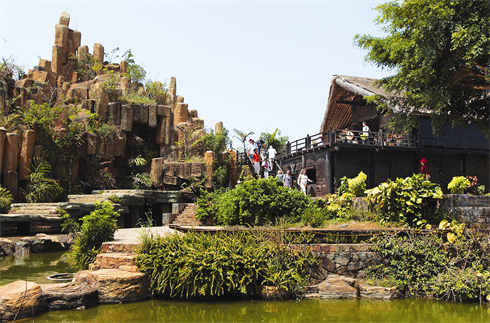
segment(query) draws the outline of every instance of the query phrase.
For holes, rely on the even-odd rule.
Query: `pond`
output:
[[[422,299],[401,299],[388,301],[359,299],[349,300],[326,300],[322,299],[271,301],[260,301],[252,300],[212,302],[152,299],[144,302],[95,306],[84,310],[65,310],[45,312],[35,317],[35,322],[148,322],[442,322],[490,322],[490,308],[489,304],[467,303],[452,303],[441,301]],[[27,280],[39,283],[54,283],[45,277],[57,273],[71,272],[63,252],[36,254],[28,256],[6,257],[0,258],[0,286],[18,280]]]
[[[490,319],[490,307],[486,305],[475,304],[449,303],[441,301],[421,299],[403,299],[387,301],[377,300],[328,300],[320,299],[281,301],[256,301],[200,302],[173,300],[155,300],[136,303],[107,305],[102,305],[81,311],[74,310],[54,311],[44,313],[35,319],[36,323],[43,322],[213,322],[362,322],[479,322],[489,323]]]
[[[64,251],[60,252],[48,253],[36,253],[29,255],[0,257],[0,286],[2,286],[18,280],[26,280],[42,284],[55,283],[59,283],[59,281],[48,280],[47,277],[53,274],[60,273],[70,273],[74,271],[68,267],[67,257]]]

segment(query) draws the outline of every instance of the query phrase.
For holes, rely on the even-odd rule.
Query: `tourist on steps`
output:
[[[271,170],[275,169],[274,168],[275,157],[277,152],[276,151],[272,145],[270,145],[268,151],[268,158],[271,166]]]
[[[292,178],[290,170],[287,170],[287,173],[283,175],[283,185],[286,187],[292,188]]]
[[[420,173],[424,175],[424,177],[426,180],[430,180],[431,176],[430,176],[427,164],[427,160],[424,158],[420,159],[421,167]]]
[[[303,193],[306,195],[306,192],[307,182],[312,182],[314,181],[310,180],[306,174],[306,170],[303,170],[301,174],[298,178],[298,184],[300,187]]]
[[[264,178],[268,178],[269,174],[270,165],[267,158],[265,158],[265,159],[262,164],[262,165],[264,169]]]
[[[255,174],[257,177],[258,179],[260,176],[260,161],[258,151],[258,149],[255,149],[253,154],[252,157],[254,165]]]

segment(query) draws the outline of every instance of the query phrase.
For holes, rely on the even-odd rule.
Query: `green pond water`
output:
[[[456,322],[490,322],[490,308],[489,304],[467,303],[452,303],[441,301],[422,299],[400,299],[388,301],[359,299],[353,300],[326,300],[322,299],[271,301],[259,301],[255,300],[202,302],[193,301],[152,299],[143,302],[94,306],[83,310],[62,310],[45,312],[35,317],[35,322],[139,322],[439,322],[443,323]],[[45,277],[57,273],[70,272],[65,255],[61,252],[57,253],[34,254],[29,256],[0,258],[0,285],[4,285],[16,280],[22,279],[42,283],[54,283]]]

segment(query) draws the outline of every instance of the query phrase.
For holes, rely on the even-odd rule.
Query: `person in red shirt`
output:
[[[424,158],[423,158],[420,160],[421,166],[422,164],[420,173],[424,175],[424,178],[429,181],[431,176],[430,176],[427,164],[427,160]]]
[[[258,149],[255,149],[252,157],[254,165],[255,174],[258,178],[260,175],[260,160],[259,156]]]

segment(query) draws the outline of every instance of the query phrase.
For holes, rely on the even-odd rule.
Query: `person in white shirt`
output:
[[[251,140],[250,138],[249,145],[247,147],[247,151],[251,159],[253,155],[253,154],[256,148],[257,149],[258,149],[257,145],[252,138]]]
[[[369,126],[367,126],[366,122],[363,122],[362,132],[361,136],[360,136],[364,143],[366,143],[368,142],[370,129]]]
[[[268,156],[269,162],[271,166],[271,170],[273,170],[274,166],[275,156],[277,152],[276,151],[272,145],[270,145],[268,151]]]
[[[310,180],[306,174],[306,170],[303,170],[301,174],[298,178],[298,184],[300,187],[303,193],[306,195],[306,190],[307,182],[312,182],[314,181]]]

